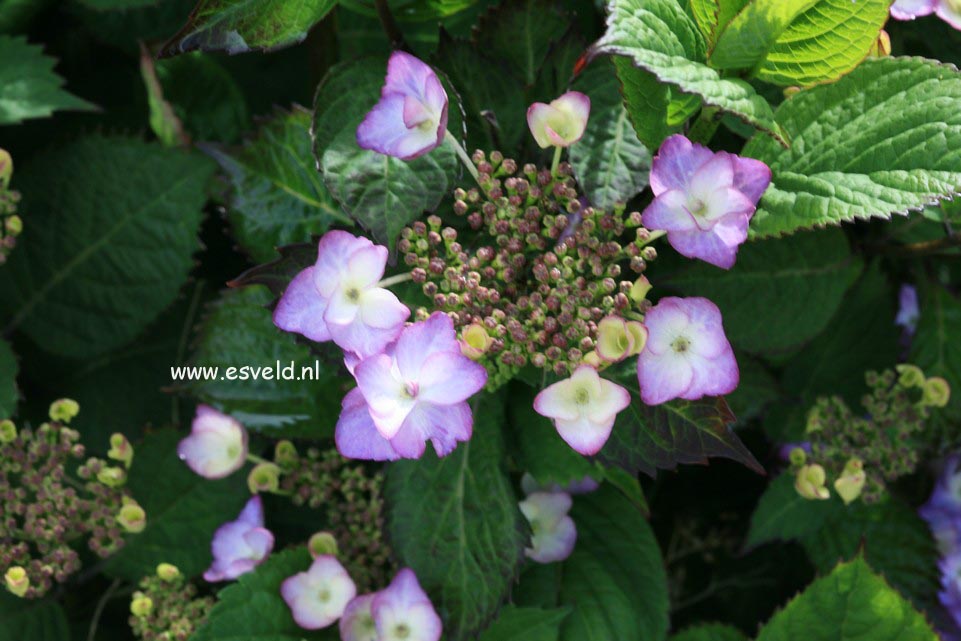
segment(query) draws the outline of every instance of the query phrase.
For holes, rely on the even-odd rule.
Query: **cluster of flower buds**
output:
[[[279,441],[275,451],[275,463],[283,472],[280,482],[281,493],[289,494],[295,505],[305,505],[314,509],[323,509],[328,526],[350,574],[360,590],[367,590],[377,585],[383,585],[394,570],[391,559],[391,551],[383,535],[384,525],[383,472],[370,472],[363,465],[350,463],[334,450],[321,451],[312,447],[301,457],[290,441]]]
[[[23,227],[22,219],[17,215],[17,207],[20,200],[19,192],[8,189],[13,170],[13,162],[9,153],[0,147],[0,265],[5,262],[9,254],[16,244],[16,239],[22,231]]]
[[[85,484],[70,476],[67,469],[71,461],[83,459],[84,449],[79,442],[79,433],[65,425],[80,411],[77,402],[62,398],[51,405],[49,415],[51,420],[34,429],[18,429],[10,419],[0,421],[0,572],[4,573],[7,589],[15,595],[27,598],[41,597],[56,583],[61,583],[80,568],[80,559],[72,543],[86,537],[89,548],[100,557],[106,557],[122,546],[124,532],[142,532],[146,522],[145,512],[127,493],[123,486],[126,480],[126,469],[132,459],[133,449],[122,435],[113,435],[110,456],[122,464],[116,467],[93,457],[78,466],[77,475]]]
[[[922,370],[914,365],[900,364],[893,370],[867,373],[866,379],[870,392],[862,400],[866,416],[856,415],[840,397],[820,398],[808,414],[807,435],[810,441],[810,457],[804,448],[795,448],[790,455],[798,493],[808,499],[828,499],[831,495],[829,481],[845,503],[850,503],[860,497],[867,502],[875,502],[882,496],[888,483],[913,472],[919,463],[919,453],[925,449],[918,440],[925,437],[925,424],[933,408],[945,407],[949,399],[950,389],[946,381],[939,377],[926,378]]]
[[[477,151],[472,158],[478,172],[478,187],[455,190],[454,213],[465,218],[471,229],[480,233],[468,251],[458,240],[458,232],[434,215],[403,230],[397,248],[432,305],[414,310],[419,318],[439,309],[449,313],[469,349],[464,352],[488,367],[490,388],[500,386],[528,363],[559,375],[569,374],[597,347],[599,322],[610,316],[640,319],[645,303],[636,284],[638,276],[656,256],[655,248],[647,246],[651,233],[640,227],[640,213],[625,214],[622,209],[606,212],[586,205],[575,189],[569,164],[561,163],[556,173],[529,165],[521,167],[498,152],[487,154]],[[621,239],[628,228],[636,228],[632,241],[624,243]],[[629,278],[622,265],[636,273]]]
[[[144,641],[186,641],[205,620],[215,601],[213,597],[198,597],[196,586],[187,581],[176,566],[166,563],[162,563],[157,566],[155,574],[144,578],[131,598],[129,623],[135,635]]]

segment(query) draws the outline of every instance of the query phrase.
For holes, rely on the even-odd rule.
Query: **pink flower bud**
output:
[[[246,459],[248,451],[246,430],[236,419],[205,405],[199,405],[193,422],[191,434],[179,442],[177,455],[196,473],[206,478],[215,479],[226,477],[242,467]]]
[[[549,103],[534,103],[528,108],[527,119],[530,130],[540,148],[554,147],[569,147],[583,136],[590,113],[591,103],[589,97],[577,91],[570,91]]]

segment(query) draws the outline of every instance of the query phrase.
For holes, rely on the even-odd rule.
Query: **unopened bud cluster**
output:
[[[328,529],[335,539],[339,559],[348,571],[360,591],[367,591],[387,584],[396,569],[391,561],[391,551],[383,535],[385,523],[383,491],[383,472],[370,472],[362,465],[350,463],[335,450],[322,451],[311,447],[305,456],[299,456],[289,441],[281,441],[277,446],[275,462],[284,472],[280,482],[281,492],[289,494],[295,504],[324,510]]]
[[[876,502],[884,493],[888,483],[913,472],[918,465],[921,454],[928,449],[924,426],[934,408],[943,407],[948,401],[950,390],[945,380],[938,377],[927,378],[917,366],[899,364],[897,371],[869,372],[865,376],[870,392],[862,398],[865,414],[855,414],[839,396],[820,398],[808,414],[807,435],[811,444],[810,463],[800,451],[792,453],[799,493],[807,498],[829,498],[828,482],[833,480],[833,487],[846,503],[860,496],[867,502]]]
[[[205,620],[216,599],[212,597],[197,597],[197,588],[186,580],[176,567],[162,562],[158,567],[156,573],[143,579],[131,598],[129,623],[136,636],[144,641],[186,641]]]
[[[22,231],[23,225],[21,218],[17,214],[17,207],[20,200],[19,192],[8,189],[13,170],[12,160],[8,152],[0,148],[0,264],[5,263],[9,254],[16,245],[16,239]]]
[[[20,429],[9,419],[0,421],[0,574],[4,575],[7,589],[18,597],[35,598],[42,596],[56,583],[62,583],[80,568],[81,563],[73,542],[85,538],[90,549],[101,557],[106,557],[123,545],[123,531],[136,531],[137,523],[131,529],[121,518],[132,510],[138,512],[140,530],[145,520],[142,509],[128,496],[122,487],[126,474],[115,475],[102,461],[91,459],[79,466],[78,474],[85,484],[68,475],[67,468],[75,461],[84,458],[84,448],[79,442],[79,433],[65,425],[77,412],[76,403],[67,399],[53,403],[50,410],[51,420],[34,429]]]
[[[595,347],[598,323],[609,314],[638,319],[644,308],[635,304],[630,295],[634,280],[657,255],[648,245],[651,232],[640,227],[640,213],[625,214],[622,208],[607,212],[585,205],[576,190],[569,165],[562,162],[556,175],[532,165],[521,166],[497,152],[486,155],[479,151],[472,156],[479,173],[478,188],[455,190],[454,213],[464,218],[471,232],[469,243],[458,240],[465,233],[443,225],[436,215],[403,230],[398,248],[430,303],[416,310],[419,319],[438,309],[447,312],[460,330],[483,328],[491,339],[482,354],[468,354],[486,366],[490,375],[488,387],[497,388],[528,363],[562,376],[571,372]],[[626,234],[627,228],[636,228],[632,238]]]

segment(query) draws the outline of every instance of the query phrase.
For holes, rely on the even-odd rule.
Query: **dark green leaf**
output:
[[[508,596],[511,584],[516,578],[528,538],[525,523],[504,467],[504,448],[501,435],[504,408],[500,398],[485,395],[474,404],[475,425],[472,439],[459,445],[455,452],[440,460],[430,451],[419,461],[401,461],[389,465],[385,491],[389,507],[388,529],[393,547],[403,565],[412,567],[445,620],[445,637],[452,641],[472,638],[490,622]]]
[[[19,367],[16,356],[7,341],[0,339],[0,416],[6,419],[15,415],[19,394],[17,383],[17,378]]]
[[[951,395],[950,408],[956,412],[961,410],[961,329],[961,302],[944,288],[933,286],[924,292],[920,306],[921,316],[912,345],[911,362],[922,368],[927,376],[940,376],[945,378],[951,386]]]
[[[845,506],[838,500],[817,501],[805,499],[798,494],[794,486],[794,474],[784,473],[772,481],[762,496],[751,518],[751,523],[746,543],[749,548],[769,542],[799,540],[805,536],[819,531],[830,518],[844,514]]]
[[[240,150],[232,151],[211,147],[204,149],[216,159],[230,179],[233,187],[231,205],[228,216],[238,242],[256,261],[267,261],[277,256],[276,247],[310,239],[312,235],[324,232],[333,221],[350,224],[349,220],[330,195],[314,165],[310,134],[311,113],[296,106],[289,112],[279,111],[262,124],[256,138],[246,142]]]
[[[736,628],[727,625],[719,624],[707,624],[690,627],[671,637],[670,641],[748,641],[748,638]]]
[[[560,630],[560,626],[569,613],[569,609],[552,609],[524,608],[512,606],[508,606],[503,609],[495,622],[480,636],[479,641],[558,641]]]
[[[135,582],[155,571],[157,565],[162,562],[172,563],[188,576],[197,575],[211,563],[210,545],[214,531],[221,525],[236,518],[249,496],[243,472],[238,472],[225,479],[209,480],[197,475],[178,459],[175,448],[183,435],[169,429],[150,434],[142,443],[135,444],[135,456],[129,478],[129,490],[147,514],[147,527],[142,533],[128,535],[126,545],[106,562],[105,572]]]
[[[685,122],[701,105],[700,99],[695,95],[681,93],[676,87],[660,82],[656,76],[649,72],[634,66],[628,58],[618,56],[613,59],[618,77],[622,85],[622,93],[626,109],[639,139],[652,150],[656,150],[664,139],[670,135],[681,131]]]
[[[732,411],[741,425],[760,414],[764,407],[780,397],[781,391],[777,381],[761,361],[741,354],[736,354],[740,375],[740,379],[737,389],[726,397]]]
[[[61,604],[49,598],[38,600],[26,600],[10,595],[5,589],[0,592],[0,639],[7,641],[68,641],[70,637],[67,619]]]
[[[21,212],[33,223],[25,226],[22,243],[0,274],[0,290],[9,328],[18,327],[45,350],[70,357],[91,357],[124,345],[140,333],[175,298],[193,263],[192,254],[200,247],[197,235],[213,164],[201,156],[127,138],[92,135],[56,150],[37,156],[17,176],[17,187],[24,195]]]
[[[512,0],[508,2],[502,2],[479,21],[475,36],[478,48],[494,59],[510,63],[512,72],[529,87],[537,80],[538,72],[547,57],[553,43],[561,39],[570,27],[570,19],[557,4],[545,0]]]

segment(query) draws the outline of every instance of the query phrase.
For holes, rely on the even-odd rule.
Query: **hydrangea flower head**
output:
[[[404,568],[397,574],[388,587],[375,595],[371,603],[371,612],[377,633],[377,641],[438,641],[442,633],[442,623],[427,595],[421,587],[414,572],[408,568]]]
[[[693,143],[682,135],[673,135],[665,140],[653,161],[650,177],[650,184],[655,198],[642,214],[642,224],[649,229],[666,231],[668,240],[677,251],[686,257],[699,259],[725,269],[733,267],[739,245],[746,240],[749,221],[755,212],[757,204],[772,179],[770,168],[761,161],[741,157],[725,152],[713,152],[706,147]]]
[[[394,51],[388,62],[388,69],[380,100],[366,116],[357,129],[357,142],[360,147],[405,160],[411,160],[436,148],[443,142],[447,128],[448,116],[448,96],[435,72],[425,63],[413,56],[402,51]]]
[[[609,437],[618,413],[630,404],[630,393],[624,388],[599,376],[596,369],[588,365],[580,365],[569,378],[550,385],[538,394],[534,401],[534,408],[539,414],[552,419],[561,438],[580,454],[593,455],[601,449]]]
[[[206,405],[199,405],[192,423],[191,434],[180,441],[178,445],[178,456],[196,473],[208,479],[224,478],[242,467],[246,459],[248,451],[248,436],[244,427],[234,418]]]
[[[528,108],[527,119],[530,130],[540,148],[555,147],[569,147],[583,136],[590,113],[591,103],[589,97],[577,91],[569,91],[548,104],[535,102]]]
[[[720,310],[708,299],[697,297],[688,298],[664,297],[644,316],[649,335],[647,342],[638,359],[638,374],[641,398],[647,405],[655,405],[677,398],[696,400],[703,397],[728,394],[738,386],[739,372],[733,351],[724,333]]]
[[[524,550],[527,557],[539,563],[550,563],[566,559],[572,553],[577,537],[576,526],[568,513],[572,505],[572,500],[569,494],[558,492],[534,492],[519,504],[520,509],[530,524],[532,533],[531,547]]]
[[[374,244],[366,238],[335,230],[327,233],[320,239],[316,264],[300,272],[289,284],[273,313],[274,324],[285,331],[296,332],[316,341],[332,340],[341,348],[362,357],[380,352],[398,336],[410,312],[393,293],[377,285],[383,276],[388,256],[388,248]]]
[[[260,496],[253,496],[247,503],[236,520],[226,523],[218,528],[214,535],[211,546],[213,562],[203,575],[207,581],[214,582],[234,579],[252,570],[267,558],[274,546],[274,535],[264,527],[264,512]]]
[[[961,30],[961,0],[896,0],[890,8],[891,16],[898,20],[912,20],[935,13],[940,18],[956,29]]]
[[[291,611],[297,625],[308,630],[320,629],[331,625],[340,618],[348,604],[356,595],[356,587],[353,581],[338,560],[333,555],[321,555],[315,559],[308,570],[287,578],[281,585],[281,595]]]
[[[487,381],[487,369],[463,355],[451,319],[445,313],[437,312],[424,321],[417,322],[405,328],[395,344],[386,352],[369,357],[357,364],[354,371],[359,386],[345,397],[335,436],[339,451],[346,457],[379,460],[399,458],[420,458],[429,439],[440,457],[450,453],[459,441],[468,440],[472,434],[473,418],[467,399],[482,389]]]

